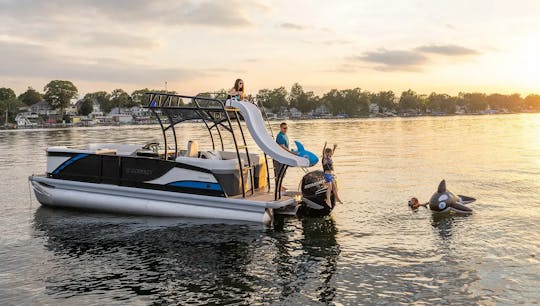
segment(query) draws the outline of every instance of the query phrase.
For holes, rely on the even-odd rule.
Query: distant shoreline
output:
[[[503,115],[526,114],[538,114],[539,112],[516,112],[512,113],[505,113],[485,114],[477,113],[455,114],[419,114],[415,115],[413,114],[389,116],[368,116],[342,117],[337,116],[321,118],[313,117],[315,118],[285,118],[269,119],[268,121],[277,123],[285,121],[295,121],[318,120],[337,120],[360,119],[371,119],[404,118],[431,117],[440,117],[463,116],[490,116]],[[140,123],[109,123],[105,124],[83,125],[68,123],[64,124],[60,123],[54,124],[40,125],[29,127],[11,127],[1,126],[0,130],[24,130],[59,129],[82,128],[105,127],[137,126],[146,126],[157,125],[160,123],[156,122]],[[197,121],[190,121],[194,123]]]

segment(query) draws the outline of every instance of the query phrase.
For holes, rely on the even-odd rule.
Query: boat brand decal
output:
[[[85,153],[81,153],[76,155],[63,163],[57,168],[53,171],[53,174],[57,174],[61,172],[62,170],[76,161],[84,158],[88,156],[89,155]]]
[[[179,181],[175,182],[172,182],[167,185],[171,186],[182,187],[198,189],[200,189],[222,191],[221,185],[217,183],[202,182],[196,181]]]
[[[150,169],[131,168],[129,168],[125,167],[126,174],[130,174],[147,175],[152,175],[153,171]]]
[[[320,185],[324,185],[325,181],[323,180],[321,180],[319,181],[305,185],[303,188],[306,189]]]

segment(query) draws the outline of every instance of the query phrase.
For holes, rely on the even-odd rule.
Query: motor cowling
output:
[[[332,209],[326,203],[326,193],[327,189],[324,178],[324,173],[319,170],[307,173],[303,176],[301,184],[302,200],[301,205],[298,210],[298,215],[311,216],[324,216],[330,213],[335,204],[334,196],[332,191],[331,198]]]

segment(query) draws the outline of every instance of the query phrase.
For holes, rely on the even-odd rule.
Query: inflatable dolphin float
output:
[[[318,163],[319,159],[315,154],[311,152],[306,150],[301,142],[294,140],[296,141],[294,141],[297,148],[297,152],[298,156],[301,156],[307,158],[309,161],[309,167],[313,166]]]
[[[471,214],[473,210],[464,205],[474,202],[476,199],[471,197],[460,195],[456,195],[446,189],[446,184],[445,180],[442,180],[439,185],[437,191],[432,196],[429,202],[429,206],[432,211],[437,212],[454,212],[464,214]]]

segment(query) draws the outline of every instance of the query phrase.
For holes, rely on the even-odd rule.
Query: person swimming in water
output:
[[[425,208],[427,208],[427,206],[429,203],[429,202],[421,204],[417,198],[416,197],[412,197],[408,202],[408,206],[412,209],[416,209],[422,206]]]
[[[427,203],[421,204],[416,197],[412,197],[408,202],[408,206],[412,209],[416,209],[421,206],[427,207],[429,206],[430,210],[436,213],[452,212],[456,213],[465,214],[471,214],[473,210],[465,205],[475,202],[477,200],[475,198],[468,196],[460,195],[456,195],[448,190],[447,190],[444,178],[439,184],[436,192],[435,192]]]

